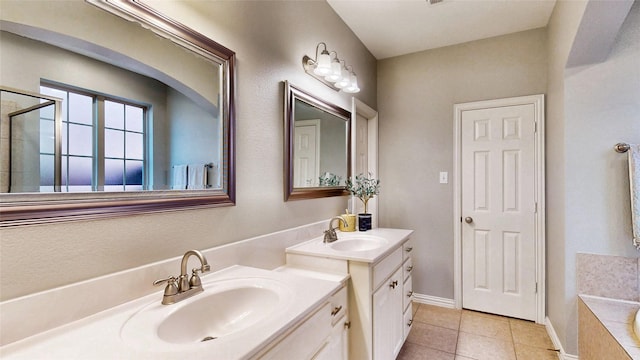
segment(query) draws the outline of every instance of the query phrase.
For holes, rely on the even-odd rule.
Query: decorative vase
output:
[[[359,213],[358,216],[358,225],[359,231],[364,231],[371,230],[372,228],[372,215],[369,213]]]

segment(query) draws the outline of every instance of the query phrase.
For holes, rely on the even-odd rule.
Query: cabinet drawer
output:
[[[403,245],[402,247],[403,251],[402,250],[403,256],[403,260],[405,260],[410,257],[412,252],[414,248],[413,241],[413,239],[408,239]]]
[[[345,286],[335,294],[329,299],[329,303],[331,307],[331,318],[332,316],[331,324],[335,325],[337,321],[341,319],[346,312],[348,304],[347,291],[347,287]]]
[[[412,320],[413,315],[412,306],[410,302],[409,304],[409,308],[405,310],[404,315],[404,320],[403,324],[404,330],[403,336],[404,334],[404,340],[406,340],[412,327],[413,318]]]
[[[373,290],[377,289],[383,281],[389,277],[402,263],[402,249],[398,248],[375,266],[373,270]]]
[[[406,280],[411,274],[413,267],[412,258],[410,257],[404,261],[402,268],[403,268],[403,280]]]
[[[410,275],[405,281],[403,287],[403,308],[406,312],[407,307],[410,307],[412,299],[413,292],[412,289],[412,278]]]
[[[284,359],[310,359],[325,343],[331,332],[330,317],[331,307],[329,303],[325,303],[319,310],[294,330],[267,352],[258,358],[262,360],[271,359],[275,360]]]

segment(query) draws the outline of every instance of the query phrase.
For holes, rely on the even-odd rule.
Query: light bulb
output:
[[[341,89],[346,87],[350,85],[350,73],[347,69],[343,67],[342,70],[342,77],[339,81],[334,84],[336,87]]]
[[[338,59],[336,57],[331,64],[331,66],[332,72],[328,75],[324,79],[331,82],[336,82],[342,79],[342,67]]]
[[[323,50],[323,52],[319,55],[314,72],[316,75],[325,76],[329,75],[332,71],[331,64],[331,60],[329,52],[325,50]]]
[[[353,73],[351,73],[349,86],[346,87],[342,89],[344,92],[349,93],[356,93],[360,91],[360,90],[357,83],[357,78],[355,74]]]

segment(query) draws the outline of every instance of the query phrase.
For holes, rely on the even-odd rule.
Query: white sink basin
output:
[[[278,294],[274,290],[256,287],[241,287],[208,294],[195,299],[191,304],[182,307],[172,313],[159,324],[157,331],[159,338],[170,343],[185,343],[214,340],[248,327],[263,319],[275,310],[279,302]]]
[[[242,331],[267,320],[287,306],[293,291],[284,284],[276,280],[265,278],[240,278],[238,279],[217,281],[203,284],[204,292],[172,305],[162,305],[159,298],[156,303],[146,306],[129,318],[122,328],[120,334],[123,340],[131,345],[144,348],[151,346],[182,345],[192,345],[204,342],[221,342],[227,338],[242,334]]]
[[[375,249],[387,244],[387,240],[383,238],[374,236],[362,235],[354,235],[356,236],[351,236],[344,239],[340,239],[330,245],[333,250],[342,251],[348,251],[352,252],[367,251]]]

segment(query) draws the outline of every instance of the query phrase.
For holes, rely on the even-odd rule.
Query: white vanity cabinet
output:
[[[340,290],[333,295],[310,315],[292,327],[290,331],[274,341],[271,346],[252,359],[269,360],[286,360],[290,359],[311,360],[346,360],[348,340],[347,329],[348,316],[347,287],[343,286]]]
[[[351,277],[348,290],[349,320],[352,326],[348,331],[348,360],[391,360],[396,358],[409,333],[412,321],[412,288],[411,277],[413,261],[411,257],[413,246],[410,237],[412,230],[378,228],[363,233],[339,233],[337,241],[333,244],[324,244],[321,239],[315,239],[287,249],[287,265],[338,274],[347,274]],[[354,250],[337,250],[340,241],[348,242],[358,238],[363,244],[377,237],[379,246]],[[342,357],[333,357],[330,359],[342,359]]]
[[[384,360],[396,358],[410,330],[412,319],[411,300],[412,296],[411,267],[412,262],[410,254],[413,248],[409,238],[388,255],[376,263],[349,262],[349,272],[351,276],[353,290],[350,299],[350,307],[353,313],[352,322],[354,329],[350,346],[350,359],[363,359]]]

